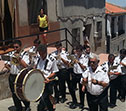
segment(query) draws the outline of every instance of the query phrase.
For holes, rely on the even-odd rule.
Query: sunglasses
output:
[[[95,61],[91,61],[89,62],[95,64],[97,62]]]
[[[18,46],[14,46],[14,48],[20,48]]]

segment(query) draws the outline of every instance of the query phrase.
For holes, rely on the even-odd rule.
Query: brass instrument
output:
[[[20,63],[19,64],[20,56],[21,54],[26,47],[28,45],[25,45],[21,50],[17,56],[15,51],[13,58],[12,56],[11,59],[11,63],[14,65],[19,65]]]
[[[115,66],[110,66],[108,72],[112,71],[110,70],[118,69],[116,68],[120,65],[119,64]]]
[[[72,61],[69,63],[69,66],[70,68],[74,66],[74,65],[77,61],[74,55],[68,55],[67,58]]]
[[[30,63],[33,63],[34,61],[34,59],[37,55],[37,53],[33,52],[29,52],[28,50],[29,59]]]

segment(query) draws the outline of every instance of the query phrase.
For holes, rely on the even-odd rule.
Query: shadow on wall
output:
[[[105,0],[64,0],[64,7],[73,6],[81,6],[87,8],[85,9],[94,8],[103,8],[105,5]],[[100,5],[99,6],[99,4],[100,4]]]

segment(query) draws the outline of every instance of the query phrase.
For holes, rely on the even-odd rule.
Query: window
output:
[[[125,32],[123,27],[124,21],[124,16],[122,15],[118,17],[118,35],[124,34]]]
[[[47,4],[46,0],[27,0],[28,4],[28,17],[29,21],[28,19],[30,25],[36,23],[37,23],[37,17],[39,13],[41,8],[43,8],[45,12],[43,13],[47,14]]]
[[[95,37],[95,42],[96,46],[95,44],[96,47],[95,47],[97,50],[97,47],[101,47],[102,34],[102,22],[100,21],[101,22],[97,22],[97,34],[98,34],[96,38]]]
[[[85,40],[87,36],[89,41],[90,39],[91,29],[92,25],[90,24],[86,25],[85,26],[85,30],[83,32],[84,40]]]
[[[101,22],[97,22],[97,26],[98,38],[100,38],[101,40],[102,36],[102,22],[100,21]]]
[[[76,29],[72,29],[72,35],[73,35],[72,39],[72,43],[73,45],[77,45],[78,43],[79,41],[80,43],[80,28],[74,28]]]
[[[115,28],[115,17],[112,17],[111,24],[111,32],[112,38],[116,37]]]

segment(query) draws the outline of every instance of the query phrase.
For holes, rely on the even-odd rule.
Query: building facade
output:
[[[12,1],[13,3],[13,10],[9,10],[9,15],[13,11],[14,11],[13,17],[15,21],[9,24],[12,24],[12,34],[12,38],[15,37],[32,34],[38,33],[37,16],[40,9],[40,8],[44,8],[45,11],[48,16],[50,24],[50,30],[53,30],[61,28],[66,28],[71,32],[74,37],[73,39],[70,34],[67,35],[69,40],[73,45],[77,44],[75,40],[79,41],[82,45],[84,44],[84,40],[88,39],[91,46],[93,52],[99,53],[104,52],[106,51],[105,40],[105,0],[56,0],[9,0]],[[62,40],[66,37],[64,32],[56,32],[58,33],[48,35],[49,42],[53,42],[57,40]],[[32,37],[28,39],[30,43],[34,40],[33,39]],[[8,0],[4,0],[9,4]],[[25,42],[28,40],[24,38]],[[2,38],[5,39],[5,37]],[[70,45],[69,48],[71,48]]]
[[[106,3],[106,21],[107,27],[106,25],[107,30],[106,34],[108,43],[107,51],[108,53],[112,53],[116,54],[119,53],[119,50],[125,48],[126,48],[126,10],[125,10],[118,6],[112,5],[114,4]]]

